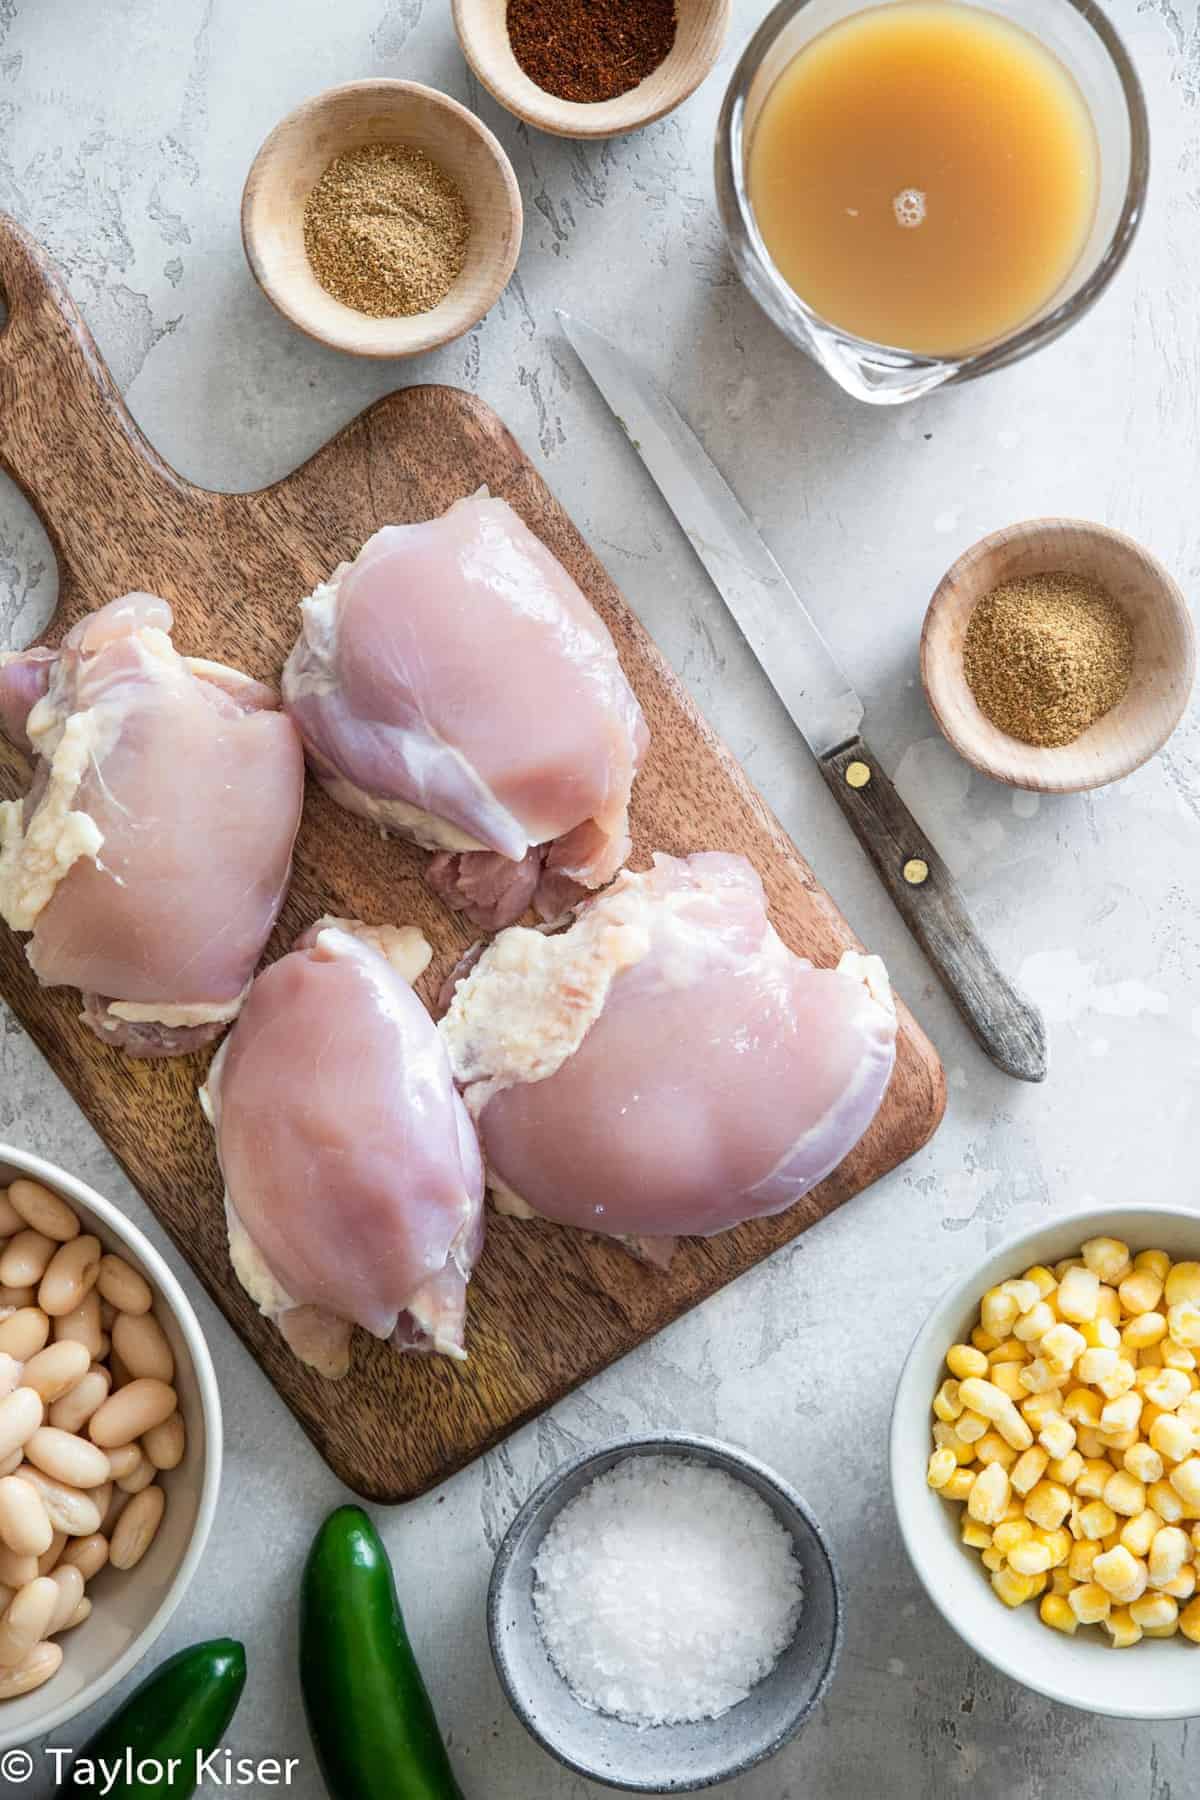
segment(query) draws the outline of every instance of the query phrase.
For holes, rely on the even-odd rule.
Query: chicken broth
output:
[[[996,15],[954,0],[898,0],[854,15],[815,39],[785,69],[764,103],[749,149],[748,182],[751,205],[768,251],[785,280],[822,318],[861,337],[918,352],[953,355],[1003,337],[1037,315],[1062,287],[1083,251],[1095,214],[1099,172],[1099,144],[1085,100],[1069,71],[1029,33]]]

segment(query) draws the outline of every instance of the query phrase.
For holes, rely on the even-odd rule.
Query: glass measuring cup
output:
[[[747,153],[762,106],[785,67],[817,35],[866,8],[852,0],[781,0],[749,41],[733,74],[722,108],[716,141],[716,181],[719,207],[733,259],[744,284],[773,322],[847,392],[870,405],[896,404],[1013,363],[1054,340],[1079,319],[1106,288],[1130,248],[1144,208],[1149,168],[1149,135],[1145,101],[1137,74],[1117,32],[1093,0],[971,0],[973,4],[1024,28],[1054,54],[1076,79],[1092,117],[1098,141],[1100,166],[1096,211],[1089,237],[1070,275],[1039,312],[1006,334],[969,351],[939,356],[892,347],[857,337],[817,314],[787,283],[773,261],[755,221],[747,186]]]

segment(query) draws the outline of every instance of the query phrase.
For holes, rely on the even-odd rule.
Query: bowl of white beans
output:
[[[220,1403],[214,1370],[193,1309],[162,1257],[122,1212],[81,1181],[26,1151],[0,1145],[0,1752],[57,1729],[102,1698],[145,1655],[169,1621],[199,1565],[215,1512],[222,1456]]]
[[[1200,1215],[1184,1208],[1130,1206],[1071,1214],[1004,1242],[938,1301],[914,1343],[898,1384],[891,1432],[891,1478],[897,1517],[910,1559],[936,1608],[973,1650],[1009,1677],[1058,1702],[1108,1716],[1155,1720],[1193,1716],[1200,1705]]]

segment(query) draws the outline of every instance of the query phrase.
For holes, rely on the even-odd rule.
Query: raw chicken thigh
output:
[[[236,1014],[283,902],[302,805],[304,768],[300,744],[273,691],[231,667],[182,657],[171,643],[172,612],[165,600],[132,593],[86,617],[70,631],[60,651],[36,649],[0,657],[0,729],[38,758],[28,798],[0,804],[0,916],[15,930],[32,932],[27,957],[42,984],[82,989],[85,1021],[102,1040],[136,1055],[178,1055],[211,1040]]]
[[[237,1275],[264,1315],[273,1320],[298,1356],[331,1378],[347,1372],[352,1325],[404,1347],[463,1357],[467,1284],[483,1243],[483,1172],[475,1128],[456,1090],[437,1029],[409,985],[429,962],[430,950],[420,932],[325,918],[256,980],[236,1025],[217,1054],[200,1099],[214,1127],[225,1182],[231,1258]]]
[[[893,1069],[896,1017],[885,970],[878,958],[847,952],[837,969],[817,969],[787,948],[769,923],[760,879],[744,857],[705,852],[681,860],[659,854],[648,874],[625,873],[558,936],[517,927],[504,931],[458,983],[440,1027],[455,1073],[480,1130],[494,1195],[501,1210],[529,1211],[569,1226],[631,1240],[640,1251],[661,1261],[678,1234],[712,1235],[751,1217],[777,1213],[795,1202],[839,1163],[867,1129],[879,1106]]]
[[[438,853],[428,877],[443,900],[487,929],[499,929],[536,903],[543,917],[556,917],[584,890],[605,885],[621,866],[629,850],[627,811],[632,784],[649,741],[647,730],[607,629],[571,577],[505,501],[481,493],[453,505],[443,517],[416,525],[384,527],[302,605],[302,632],[283,673],[283,695],[318,777],[337,803]]]

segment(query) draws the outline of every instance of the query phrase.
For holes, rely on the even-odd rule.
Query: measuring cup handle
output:
[[[0,467],[13,478],[39,515],[60,561],[60,587],[71,577],[74,546],[88,549],[82,561],[95,568],[104,538],[119,530],[131,481],[168,497],[188,492],[185,482],[159,457],[136,426],[59,273],[41,246],[11,217],[0,212],[0,294],[7,308],[7,320],[0,329]]]

